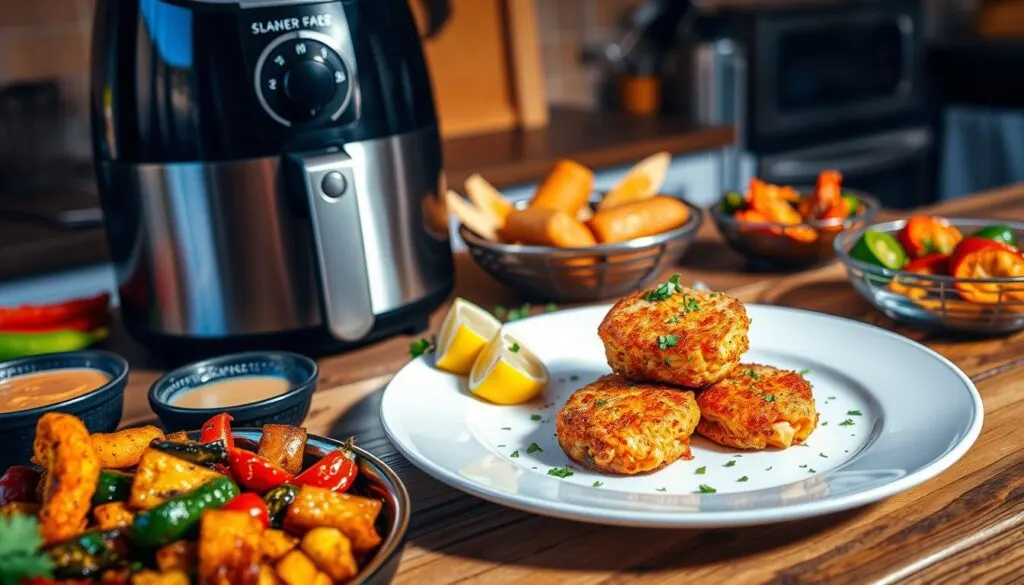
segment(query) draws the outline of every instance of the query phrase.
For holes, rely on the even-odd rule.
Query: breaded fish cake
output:
[[[697,429],[698,433],[719,444],[740,449],[763,449],[769,446],[781,448],[803,443],[816,427],[818,417],[810,383],[799,373],[758,364],[742,364],[731,372],[728,377],[701,392],[697,399],[702,417]]]
[[[693,388],[701,388],[724,378],[749,348],[748,332],[750,320],[742,303],[721,293],[696,290],[678,286],[671,281],[655,289],[635,292],[618,301],[605,317],[598,330],[605,347],[607,360],[613,370],[632,380],[659,382]],[[673,291],[666,297],[666,290]]]
[[[603,377],[575,392],[560,411],[556,420],[557,437],[562,450],[576,463],[603,473],[630,475],[657,470],[681,458],[691,459],[689,439],[693,433],[700,415],[693,392],[655,384],[634,383],[615,373]]]

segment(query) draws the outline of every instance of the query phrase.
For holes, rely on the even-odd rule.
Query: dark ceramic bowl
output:
[[[752,222],[739,220],[724,211],[721,201],[711,208],[712,216],[720,233],[730,246],[748,258],[751,262],[772,269],[798,269],[814,267],[834,260],[836,256],[834,241],[841,232],[869,224],[879,209],[879,204],[875,198],[853,189],[843,189],[843,193],[855,195],[860,202],[861,212],[849,218],[806,222],[798,225],[787,225],[771,222]],[[812,229],[815,236],[812,241],[802,241],[787,235],[794,228]],[[810,188],[798,188],[801,194],[809,193]]]
[[[371,558],[362,563],[362,571],[350,581],[348,585],[383,585],[391,583],[397,571],[405,543],[411,516],[411,505],[408,493],[403,483],[394,471],[379,459],[356,445],[350,449],[356,454],[360,474],[350,492],[380,500],[383,504],[376,526],[378,532],[382,537],[382,543]],[[329,453],[341,447],[342,443],[333,439],[308,435],[303,466],[305,468]],[[233,428],[232,433],[238,442],[254,451],[262,435],[262,430]],[[190,438],[199,439],[199,431],[190,431]]]
[[[288,352],[249,352],[222,356],[186,365],[167,374],[152,384],[148,394],[149,404],[168,432],[200,428],[205,421],[217,414],[225,412],[233,417],[233,425],[240,427],[258,427],[270,423],[300,426],[309,412],[312,396],[317,384],[318,372],[316,362],[305,356]],[[194,390],[201,386],[218,381],[249,376],[271,376],[285,379],[291,384],[290,389],[281,395],[247,404],[224,408],[197,409],[172,406],[173,399],[180,394]]]
[[[31,457],[36,424],[43,414],[54,411],[75,415],[81,419],[90,432],[111,432],[116,430],[122,416],[124,391],[128,380],[129,365],[124,358],[108,352],[93,350],[80,351],[36,356],[0,363],[0,381],[18,376],[52,370],[72,368],[85,368],[99,370],[110,376],[110,380],[97,390],[65,401],[33,409],[9,413],[0,413],[0,474],[11,465],[27,465]]]

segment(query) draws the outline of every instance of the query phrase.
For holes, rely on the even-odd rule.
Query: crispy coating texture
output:
[[[697,400],[701,413],[701,420],[697,427],[698,433],[719,444],[740,449],[764,449],[769,446],[783,449],[795,444],[802,444],[816,427],[818,417],[810,383],[799,373],[758,364],[741,364],[726,378],[700,393]]]
[[[614,371],[632,380],[658,382],[692,388],[701,388],[723,379],[749,348],[748,332],[750,320],[742,303],[721,293],[684,288],[664,300],[646,300],[649,290],[633,292],[616,303],[599,326],[598,332],[605,346],[607,361]]]
[[[690,440],[700,415],[693,392],[655,384],[634,383],[617,374],[610,374],[603,377],[575,392],[558,414],[556,421],[557,437],[561,447],[568,457],[577,463],[598,472],[627,475],[655,471],[681,458],[691,459]]]
[[[50,412],[42,416],[37,424],[33,448],[33,461],[43,467],[46,471],[43,481],[43,504],[39,514],[41,532],[44,542],[50,544],[74,537],[85,529],[93,496],[101,467],[97,456],[91,444],[89,433],[82,421],[72,415]]]

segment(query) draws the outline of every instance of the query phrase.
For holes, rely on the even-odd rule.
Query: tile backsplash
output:
[[[0,0],[0,81],[7,83],[79,75],[87,70],[94,0]]]

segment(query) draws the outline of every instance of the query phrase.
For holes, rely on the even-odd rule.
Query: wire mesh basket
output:
[[[700,209],[687,203],[690,213],[688,221],[678,228],[659,234],[614,244],[606,244],[585,248],[560,248],[496,243],[484,239],[464,225],[460,225],[459,230],[475,262],[498,281],[513,287],[530,298],[564,302],[586,302],[621,296],[645,286],[676,264],[689,248],[703,220],[703,214]]]
[[[888,269],[854,259],[849,252],[867,229],[889,233],[894,236],[906,225],[905,219],[843,232],[835,241],[836,253],[846,267],[848,277],[854,288],[878,309],[893,319],[921,329],[979,334],[1006,334],[1024,329],[1024,277],[990,278],[960,278],[944,275],[926,275]],[[948,218],[950,223],[968,235],[994,223],[990,220]],[[1024,239],[1024,222],[999,222],[1009,227],[1019,238]]]

